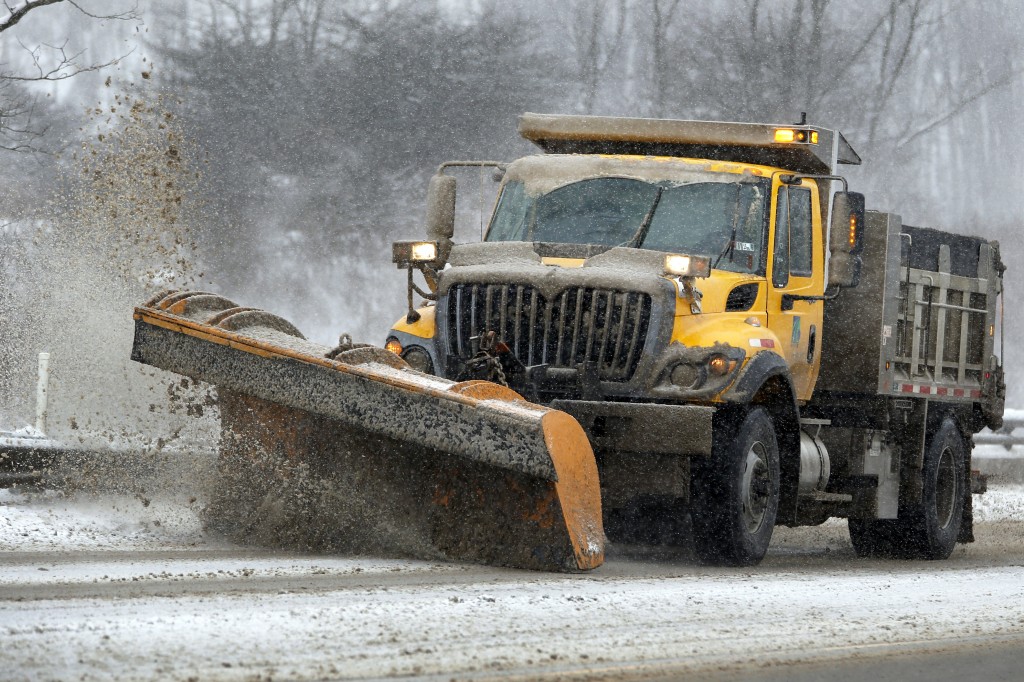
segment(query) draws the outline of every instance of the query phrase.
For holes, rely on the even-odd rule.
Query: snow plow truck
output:
[[[863,195],[850,191],[838,168],[861,160],[840,132],[812,126],[530,114],[519,118],[519,133],[542,151],[510,163],[454,162],[443,164],[428,185],[426,241],[394,243],[393,261],[407,272],[408,308],[379,349],[344,342],[333,349],[308,341],[287,321],[204,292],[162,294],[137,309],[133,359],[216,385],[222,414],[222,449],[275,448],[294,458],[331,458],[382,498],[398,499],[396,525],[413,524],[429,539],[426,555],[534,569],[584,571],[602,564],[606,539],[643,537],[655,528],[677,528],[702,562],[723,565],[755,565],[765,556],[775,525],[814,525],[832,517],[846,518],[857,555],[941,559],[972,538],[972,435],[1001,423],[1004,400],[1000,299],[1003,269],[997,242],[904,224],[896,214],[866,211]],[[486,234],[479,243],[453,244],[457,181],[451,168],[491,165],[502,181]]]

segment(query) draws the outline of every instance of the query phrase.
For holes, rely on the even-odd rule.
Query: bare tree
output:
[[[960,74],[955,82],[944,82],[935,76],[935,66],[956,57],[942,50],[942,30],[949,27],[950,8],[944,0],[876,0],[855,6],[833,0],[793,0],[784,4],[759,0],[744,0],[742,12],[730,5],[727,11],[705,11],[679,24],[686,29],[664,58],[668,62],[693,64],[689,78],[663,79],[658,93],[691,115],[757,120],[795,120],[802,111],[855,133],[865,151],[880,147],[892,149],[908,145],[972,108],[979,100],[1012,82],[1020,73],[1009,67],[985,70],[986,63]]]
[[[667,116],[666,105],[672,81],[680,77],[679,71],[681,64],[669,57],[669,45],[680,0],[646,0],[650,16],[650,33],[649,42],[651,54],[650,87],[651,116],[662,117]]]
[[[43,6],[55,4],[66,0],[28,0],[24,2],[12,4],[6,0],[3,3],[8,13],[7,17],[0,21],[0,32],[4,32],[15,25],[30,12]]]
[[[626,0],[571,0],[564,5],[561,19],[568,30],[569,43],[573,54],[578,86],[580,91],[578,105],[580,111],[589,113],[593,111],[605,75],[621,55],[626,24],[627,6]]]
[[[26,151],[35,149],[33,141],[45,133],[48,126],[38,120],[42,107],[39,97],[28,88],[30,84],[65,80],[85,72],[93,72],[118,63],[125,55],[102,61],[87,60],[85,51],[71,48],[68,38],[57,44],[27,44],[15,36],[13,29],[31,13],[34,17],[42,8],[63,3],[90,19],[105,20],[138,21],[139,15],[136,7],[115,12],[103,14],[91,11],[84,2],[73,0],[27,0],[15,3],[7,0],[1,2],[7,14],[0,18],[0,39],[7,48],[9,41],[16,42],[24,58],[22,67],[18,68],[6,63],[0,63],[0,149],[8,151]],[[6,48],[3,54],[11,55]]]

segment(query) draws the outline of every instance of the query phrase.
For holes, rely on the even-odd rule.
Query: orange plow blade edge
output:
[[[199,292],[164,293],[136,309],[133,360],[216,385],[221,422],[221,466],[259,466],[260,457],[272,453],[344,485],[344,492],[323,497],[331,501],[331,514],[324,514],[338,533],[371,534],[384,546],[418,556],[551,571],[586,571],[603,563],[604,539],[597,468],[589,442],[579,424],[569,414],[527,402],[512,390],[484,381],[455,382],[416,372],[393,354],[379,348],[359,347],[339,352],[307,340],[286,321],[262,311],[240,307],[220,296]]]

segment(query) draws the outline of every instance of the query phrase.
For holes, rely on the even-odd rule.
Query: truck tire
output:
[[[965,485],[966,446],[954,419],[947,417],[930,437],[926,449],[922,472],[922,492],[920,502],[911,506],[901,505],[897,520],[848,519],[851,541],[858,556],[934,560],[948,558],[955,547],[962,522],[964,506],[968,492]]]
[[[733,566],[746,566],[758,564],[766,554],[773,531],[779,503],[780,479],[779,449],[772,421],[766,409],[755,407],[736,418],[716,427],[713,451],[710,458],[691,460],[691,514],[695,552],[698,560],[706,564]]]

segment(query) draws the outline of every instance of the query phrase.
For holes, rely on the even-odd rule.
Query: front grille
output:
[[[448,353],[464,360],[473,356],[479,345],[472,340],[487,331],[494,331],[524,366],[546,365],[556,368],[575,368],[586,363],[596,363],[598,378],[608,381],[626,381],[632,377],[641,357],[651,315],[651,298],[648,294],[582,287],[568,288],[548,300],[533,286],[517,284],[460,284],[452,287],[447,295]]]

